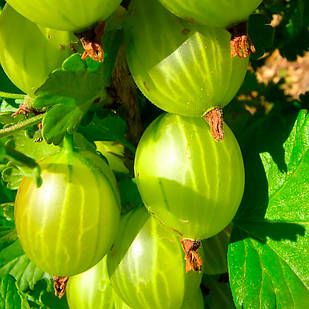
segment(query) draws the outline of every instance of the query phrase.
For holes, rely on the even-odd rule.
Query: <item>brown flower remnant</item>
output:
[[[256,50],[254,46],[250,40],[247,35],[242,35],[240,36],[239,36],[232,38],[230,42],[231,52],[231,56],[233,57],[238,56],[241,58],[245,58],[249,56],[251,52],[255,54]]]
[[[217,142],[222,141],[224,138],[223,125],[223,112],[222,108],[218,107],[216,107],[207,113],[204,117],[205,119],[208,123],[210,127],[212,135]]]
[[[94,29],[88,30],[76,35],[78,36],[83,46],[84,50],[84,51],[81,58],[85,60],[88,56],[89,57],[94,60],[99,62],[103,62],[104,53],[102,45],[102,37],[104,34],[106,26],[106,21],[101,21],[103,22],[98,23]]]
[[[186,272],[193,271],[201,271],[202,267],[202,261],[197,251],[198,251],[199,247],[200,247],[200,243],[199,241],[195,241],[188,239],[181,239],[181,243],[185,254],[186,268]]]
[[[54,287],[55,295],[60,299],[62,298],[65,292],[68,279],[70,278],[66,276],[67,277],[54,276],[53,279],[54,283]]]
[[[244,22],[236,25],[228,29],[228,30],[231,34],[230,49],[231,47],[231,56],[234,57],[238,56],[241,58],[245,58],[249,56],[251,52],[255,54],[255,48],[253,44],[250,40],[247,34],[247,24],[248,23]]]

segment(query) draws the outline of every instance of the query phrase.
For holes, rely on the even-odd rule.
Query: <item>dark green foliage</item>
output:
[[[262,83],[257,80],[256,71],[263,66],[275,50],[279,49],[280,55],[292,61],[309,50],[309,0],[265,0],[249,19],[248,29],[250,38],[257,50],[250,58],[252,70],[248,71],[244,82],[236,98],[224,110],[224,118],[235,134],[242,150],[246,174],[245,192],[241,205],[232,225],[233,229],[228,251],[229,275],[205,276],[202,285],[206,308],[289,308],[304,309],[309,302],[308,257],[306,251],[309,245],[308,233],[309,167],[309,91],[296,99],[289,96],[281,89],[285,81]],[[54,296],[52,276],[39,270],[26,256],[17,238],[14,223],[14,202],[17,189],[22,177],[26,175],[39,178],[39,171],[32,168],[36,166],[27,164],[60,150],[54,144],[61,145],[63,137],[67,132],[74,133],[75,144],[80,148],[95,149],[95,141],[115,141],[123,147],[123,153],[114,155],[128,168],[128,172],[116,173],[124,213],[142,204],[132,171],[135,149],[129,136],[131,128],[139,121],[139,126],[145,129],[161,112],[149,102],[136,89],[138,106],[126,108],[130,113],[119,112],[130,100],[123,101],[115,89],[113,71],[119,47],[124,43],[120,25],[116,30],[107,31],[103,44],[105,54],[103,63],[99,64],[89,59],[81,60],[80,50],[64,61],[63,66],[51,74],[45,84],[38,90],[29,115],[11,116],[24,101],[19,91],[8,79],[0,66],[0,92],[15,92],[16,96],[10,97],[0,96],[0,308],[35,308],[68,309],[65,297],[60,300]],[[279,15],[275,28],[270,25],[274,15]],[[43,132],[37,125],[43,118]],[[34,121],[40,112],[44,113],[39,120]],[[14,128],[8,133],[2,130],[8,128]],[[0,9],[6,1],[0,0]],[[131,1],[123,1],[126,7]],[[13,150],[10,157],[8,149]]]
[[[259,9],[259,13],[262,14],[259,21],[254,17],[250,19],[249,30],[255,32],[253,35],[251,31],[251,36],[256,37],[258,41],[263,40],[267,51],[272,51],[279,47],[281,55],[290,60],[295,60],[298,55],[303,55],[305,51],[309,51],[309,34],[308,30],[309,22],[309,4],[307,0],[264,0]],[[268,43],[270,38],[270,31],[260,25],[261,20],[269,21],[272,20],[274,14],[280,15],[281,22],[274,29],[275,32],[274,41],[271,47]]]

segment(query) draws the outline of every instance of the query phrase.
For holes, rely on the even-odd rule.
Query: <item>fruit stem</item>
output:
[[[7,145],[4,145],[5,152],[5,156],[13,161],[17,162],[18,163],[31,169],[32,171],[32,175],[31,175],[35,180],[38,187],[42,184],[42,180],[40,176],[40,167],[36,161],[30,157],[27,156],[11,147]]]
[[[4,92],[0,91],[0,96],[1,98],[14,99],[19,99],[23,100],[25,96],[24,94],[16,94]]]
[[[66,134],[63,141],[63,148],[65,152],[70,152],[74,151],[73,135],[71,134]]]
[[[126,119],[127,125],[127,139],[132,145],[136,146],[138,143],[142,134],[143,130],[140,112],[137,97],[137,93],[135,84],[133,79],[130,73],[126,58],[125,47],[123,44],[119,49],[116,59],[115,66],[112,75],[112,81],[109,94],[112,96],[113,102],[116,109]]]
[[[6,156],[13,160],[18,162],[32,169],[38,166],[38,165],[35,160],[27,156],[11,147],[7,145],[4,145],[5,151]]]
[[[19,130],[23,130],[36,124],[40,122],[41,122],[42,118],[43,118],[44,114],[39,114],[39,115],[32,117],[24,121],[22,121],[16,124],[6,128],[0,129],[0,138],[2,138],[11,135],[15,132]]]

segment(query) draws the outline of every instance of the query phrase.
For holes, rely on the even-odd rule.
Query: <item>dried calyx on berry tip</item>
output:
[[[62,277],[58,276],[54,276],[53,279],[54,283],[54,287],[55,295],[56,296],[60,299],[62,298],[65,292],[66,288],[67,282],[69,278],[68,276]]]
[[[186,268],[186,272],[195,271],[201,271],[202,267],[202,261],[197,251],[200,247],[200,241],[196,241],[188,239],[181,239],[181,244],[185,253]]]
[[[217,142],[222,141],[224,138],[223,125],[223,112],[222,108],[218,107],[216,107],[214,108],[204,115],[205,120],[207,121],[210,127],[212,135]]]
[[[244,58],[248,57],[251,53],[255,53],[256,50],[247,33],[247,22],[242,22],[228,29],[228,30],[231,34],[231,39],[230,43],[231,51],[231,56],[234,57],[239,56],[240,58]]]
[[[84,51],[81,58],[85,60],[88,56],[89,57],[95,61],[102,62],[103,62],[104,55],[104,51],[102,45],[102,38],[104,34],[106,26],[106,21],[101,21],[103,22],[99,22],[96,26],[89,30],[80,33],[76,33],[76,35],[80,40],[84,49]]]

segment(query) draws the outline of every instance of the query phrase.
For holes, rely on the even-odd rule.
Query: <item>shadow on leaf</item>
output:
[[[292,131],[297,115],[295,112],[288,115],[283,115],[274,110],[260,122],[258,131],[250,130],[250,136],[248,143],[243,151],[246,175],[245,191],[241,205],[234,221],[234,226],[238,228],[232,234],[231,242],[239,241],[248,237],[251,237],[265,244],[268,237],[276,241],[281,241],[288,240],[296,242],[299,236],[305,236],[305,228],[300,224],[288,222],[286,219],[282,220],[287,222],[279,222],[280,213],[277,221],[269,221],[265,219],[267,209],[269,206],[269,194],[270,190],[264,166],[261,159],[260,154],[267,151],[271,156],[274,164],[276,164],[280,173],[284,174],[288,171],[288,167],[285,161],[286,154],[283,146]],[[296,198],[291,195],[291,199]],[[248,131],[243,133],[248,134]]]
[[[305,236],[305,227],[299,224],[286,222],[276,222],[268,221],[264,220],[264,222],[259,222],[255,223],[251,222],[238,224],[238,228],[245,232],[246,234],[260,242],[264,244],[266,243],[268,238],[277,241],[284,241],[289,240],[295,243],[298,239],[298,236]],[[238,242],[241,239],[237,239]]]

